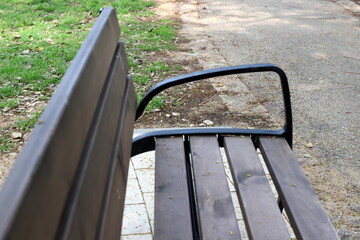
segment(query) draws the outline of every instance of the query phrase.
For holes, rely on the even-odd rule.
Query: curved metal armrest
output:
[[[139,104],[137,108],[136,115],[136,120],[141,116],[151,99],[161,92],[171,87],[186,83],[210,78],[229,75],[236,74],[250,73],[259,72],[274,72],[278,74],[280,78],[282,90],[284,105],[285,116],[284,133],[283,135],[287,140],[290,146],[292,146],[292,118],[290,97],[290,93],[287,78],[283,70],[275,65],[271,64],[252,64],[248,65],[239,65],[235,66],[218,68],[196,72],[175,77],[167,79],[157,84],[145,93]]]

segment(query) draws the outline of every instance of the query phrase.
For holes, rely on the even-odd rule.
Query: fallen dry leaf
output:
[[[305,146],[308,148],[313,148],[313,144],[311,143],[307,143]]]

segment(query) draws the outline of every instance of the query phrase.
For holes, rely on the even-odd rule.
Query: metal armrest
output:
[[[259,135],[262,131],[267,135],[271,133],[285,137],[290,147],[292,147],[292,118],[290,96],[289,86],[285,72],[280,68],[272,64],[252,64],[248,65],[240,65],[206,70],[169,78],[157,84],[145,93],[137,108],[136,115],[136,120],[141,116],[149,102],[159,93],[171,87],[186,83],[210,78],[224,76],[228,75],[261,72],[274,72],[279,75],[282,89],[285,115],[285,122],[284,127],[276,131],[259,130],[254,132],[255,135]],[[137,144],[141,142],[141,138],[149,138],[160,135],[159,131],[155,134],[144,134],[147,136],[140,136],[132,141]],[[239,130],[241,131],[233,131],[236,132],[253,133],[253,131]],[[172,135],[176,133],[176,131],[171,131]],[[170,132],[164,132],[166,136]],[[211,132],[210,128],[203,128],[207,129]],[[207,130],[201,130],[203,133]],[[182,131],[176,130],[180,133]]]

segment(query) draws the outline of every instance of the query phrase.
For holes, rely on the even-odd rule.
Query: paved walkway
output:
[[[153,239],[154,227],[154,193],[155,179],[154,175],[155,171],[155,157],[154,150],[150,152],[141,154],[132,158],[130,163],[128,181],[125,205],[122,234],[122,240],[148,240]],[[222,155],[232,199],[234,204],[240,232],[243,239],[247,240],[248,239],[242,215],[231,176],[230,170],[226,158],[225,152],[221,151]],[[269,173],[263,160],[262,162],[265,172],[270,179]],[[294,234],[288,225],[291,237],[294,238]],[[277,196],[274,185],[271,185],[275,196]],[[284,214],[285,221],[288,222],[286,217]],[[262,159],[261,153],[258,158]]]

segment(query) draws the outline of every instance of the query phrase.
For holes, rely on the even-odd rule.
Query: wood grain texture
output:
[[[63,220],[64,226],[62,232],[58,234],[60,239],[91,239],[95,238],[97,224],[99,220],[108,171],[114,156],[113,152],[115,147],[117,130],[123,123],[121,114],[127,110],[121,108],[126,106],[126,97],[128,97],[128,92],[126,86],[127,73],[128,69],[123,69],[127,64],[126,54],[124,56],[124,47],[122,43],[119,43],[114,55],[109,71],[93,120],[78,168],[76,177],[69,196],[67,211]],[[131,129],[133,125],[133,122],[128,123]],[[130,144],[126,147],[130,148]]]
[[[175,137],[173,138],[156,138],[156,144],[155,157],[156,161],[155,166],[155,216],[154,229],[155,239],[159,240],[182,239],[193,239],[189,200],[189,195],[187,181],[184,144],[182,137]]]
[[[238,197],[246,225],[248,235],[250,239],[256,239],[260,240],[265,239],[270,240],[291,239],[278,206],[273,194],[268,180],[258,157],[252,141],[249,137],[224,137],[224,145]]]
[[[226,176],[221,157],[218,142],[216,136],[190,136],[190,145],[194,174],[195,188],[197,200],[200,229],[202,239],[240,239],[240,234],[230,193],[227,183]]]
[[[301,169],[297,160],[284,138],[260,137],[259,141],[261,150],[282,202],[290,220],[292,226],[296,235],[297,239],[338,239],[336,232],[329,219],[309,181]]]
[[[120,239],[125,199],[126,187],[131,150],[131,146],[133,131],[133,124],[135,119],[136,103],[137,98],[131,78],[128,76],[127,83],[127,93],[123,97],[123,101],[125,104],[122,108],[122,112],[119,121],[121,123],[117,131],[119,133],[115,142],[113,149],[114,150],[113,154],[116,158],[112,158],[112,162],[109,168],[108,172],[107,188],[104,196],[102,210],[101,208],[102,215],[100,221],[99,219],[98,235],[97,239]]]
[[[36,127],[17,161],[0,194],[0,239],[54,239],[62,212],[82,151],[102,89],[117,43],[120,31],[115,11],[109,8],[103,11],[63,78],[48,106],[40,118],[40,122]]]

